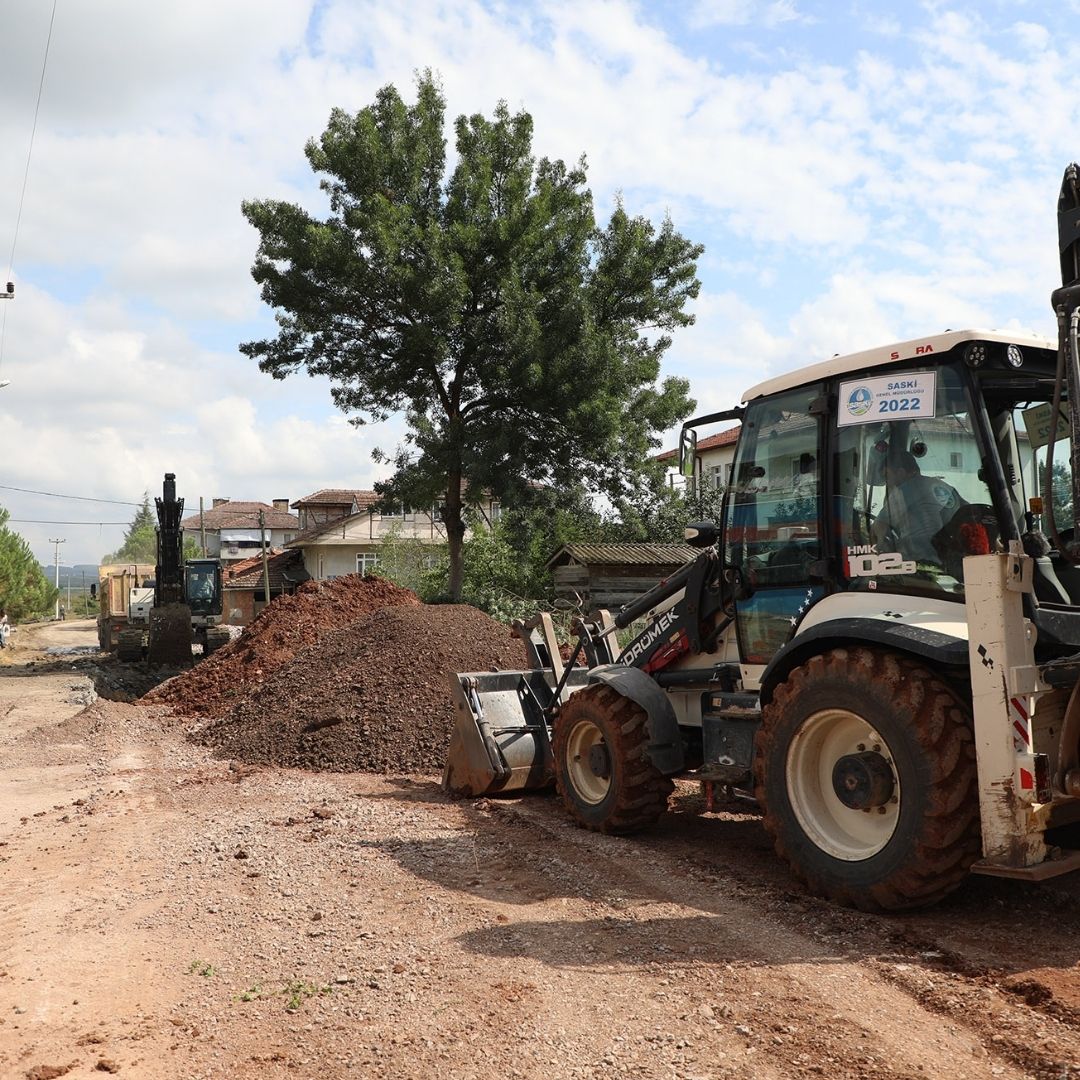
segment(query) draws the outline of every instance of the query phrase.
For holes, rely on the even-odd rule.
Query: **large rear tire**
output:
[[[553,747],[557,788],[568,811],[580,825],[591,830],[611,834],[629,834],[652,826],[665,810],[674,784],[653,766],[646,753],[648,741],[645,710],[606,685],[598,684],[576,691],[562,707],[555,723]]]
[[[867,911],[898,910],[937,902],[962,882],[980,850],[976,757],[970,709],[932,672],[903,656],[865,648],[838,649],[813,658],[791,673],[765,708],[755,747],[756,794],[777,851],[813,892]]]

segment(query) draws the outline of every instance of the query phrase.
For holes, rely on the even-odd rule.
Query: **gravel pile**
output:
[[[301,652],[322,641],[329,634],[377,611],[392,606],[421,604],[414,593],[380,578],[348,575],[330,581],[305,583],[295,593],[277,598],[258,615],[241,636],[188,671],[149,692],[141,701],[148,704],[167,704],[183,715],[207,718],[223,718],[235,704],[257,688]]]
[[[512,637],[509,629],[472,607],[461,605],[431,606],[408,604],[387,607],[329,634],[249,689],[222,721],[205,726],[195,737],[224,755],[244,761],[330,770],[356,770],[399,773],[442,768],[454,717],[447,676],[452,672],[516,668],[525,665],[524,643]]]

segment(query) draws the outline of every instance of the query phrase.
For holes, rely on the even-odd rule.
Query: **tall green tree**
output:
[[[156,560],[156,516],[151,507],[148,492],[144,492],[144,497],[125,534],[123,543],[118,550],[102,557],[101,563],[146,563],[153,564]]]
[[[45,613],[53,607],[58,596],[58,591],[47,579],[39,563],[24,538],[6,527],[10,516],[7,510],[0,508],[0,608],[4,608],[12,622]]]
[[[144,498],[125,534],[124,541],[119,549],[102,557],[100,564],[129,563],[155,564],[157,559],[157,523],[156,512],[151,507],[148,492],[144,492]],[[183,547],[183,559],[187,560],[202,557],[202,548],[192,536],[185,536]]]
[[[280,326],[275,338],[244,343],[240,349],[276,379],[300,370],[330,378],[332,400],[358,424],[404,411],[409,433],[395,457],[395,479],[380,489],[387,498],[425,507],[440,502],[448,537],[450,595],[461,596],[466,507],[470,496],[487,490],[511,505],[531,482],[566,488],[576,483],[614,498],[626,494],[664,432],[693,409],[685,379],[657,380],[672,331],[693,321],[684,307],[699,291],[695,262],[703,249],[682,237],[668,219],[658,227],[617,205],[606,225],[597,225],[583,159],[575,166],[532,156],[533,119],[500,103],[491,118],[459,116],[455,124],[456,165],[448,175],[444,96],[430,71],[418,77],[416,104],[408,105],[391,85],[355,115],[335,109],[320,139],[308,141],[305,154],[329,201],[329,216],[319,219],[298,206],[275,200],[245,201],[242,211],[261,236],[252,273]]]

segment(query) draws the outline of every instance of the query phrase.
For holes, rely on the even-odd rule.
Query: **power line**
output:
[[[22,523],[60,525],[124,526],[130,525],[130,522],[108,522],[86,521],[66,521],[50,520],[30,519],[8,518],[7,520],[14,523]]]
[[[20,227],[39,113],[56,10],[56,0],[53,3],[38,89],[27,157],[9,260],[8,280],[12,277],[17,240]],[[0,363],[2,363],[7,308],[5,304],[0,321]]]
[[[23,488],[0,484],[0,489],[76,501],[88,501],[116,505],[141,507],[143,502],[133,502],[77,496]]]

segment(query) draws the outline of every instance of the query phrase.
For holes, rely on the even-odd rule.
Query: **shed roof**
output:
[[[265,516],[265,527],[269,529],[294,530],[299,529],[299,520],[298,516],[276,509],[270,504],[262,502],[238,502],[229,501],[203,511],[202,516],[197,512],[184,518],[180,524],[186,529],[198,529],[201,523],[205,528],[217,530],[224,528],[258,528],[260,510]]]
[[[701,552],[697,549],[685,544],[635,543],[571,543],[562,546],[546,563],[548,569],[571,563],[608,566],[619,565],[660,567],[681,565],[692,561]]]

